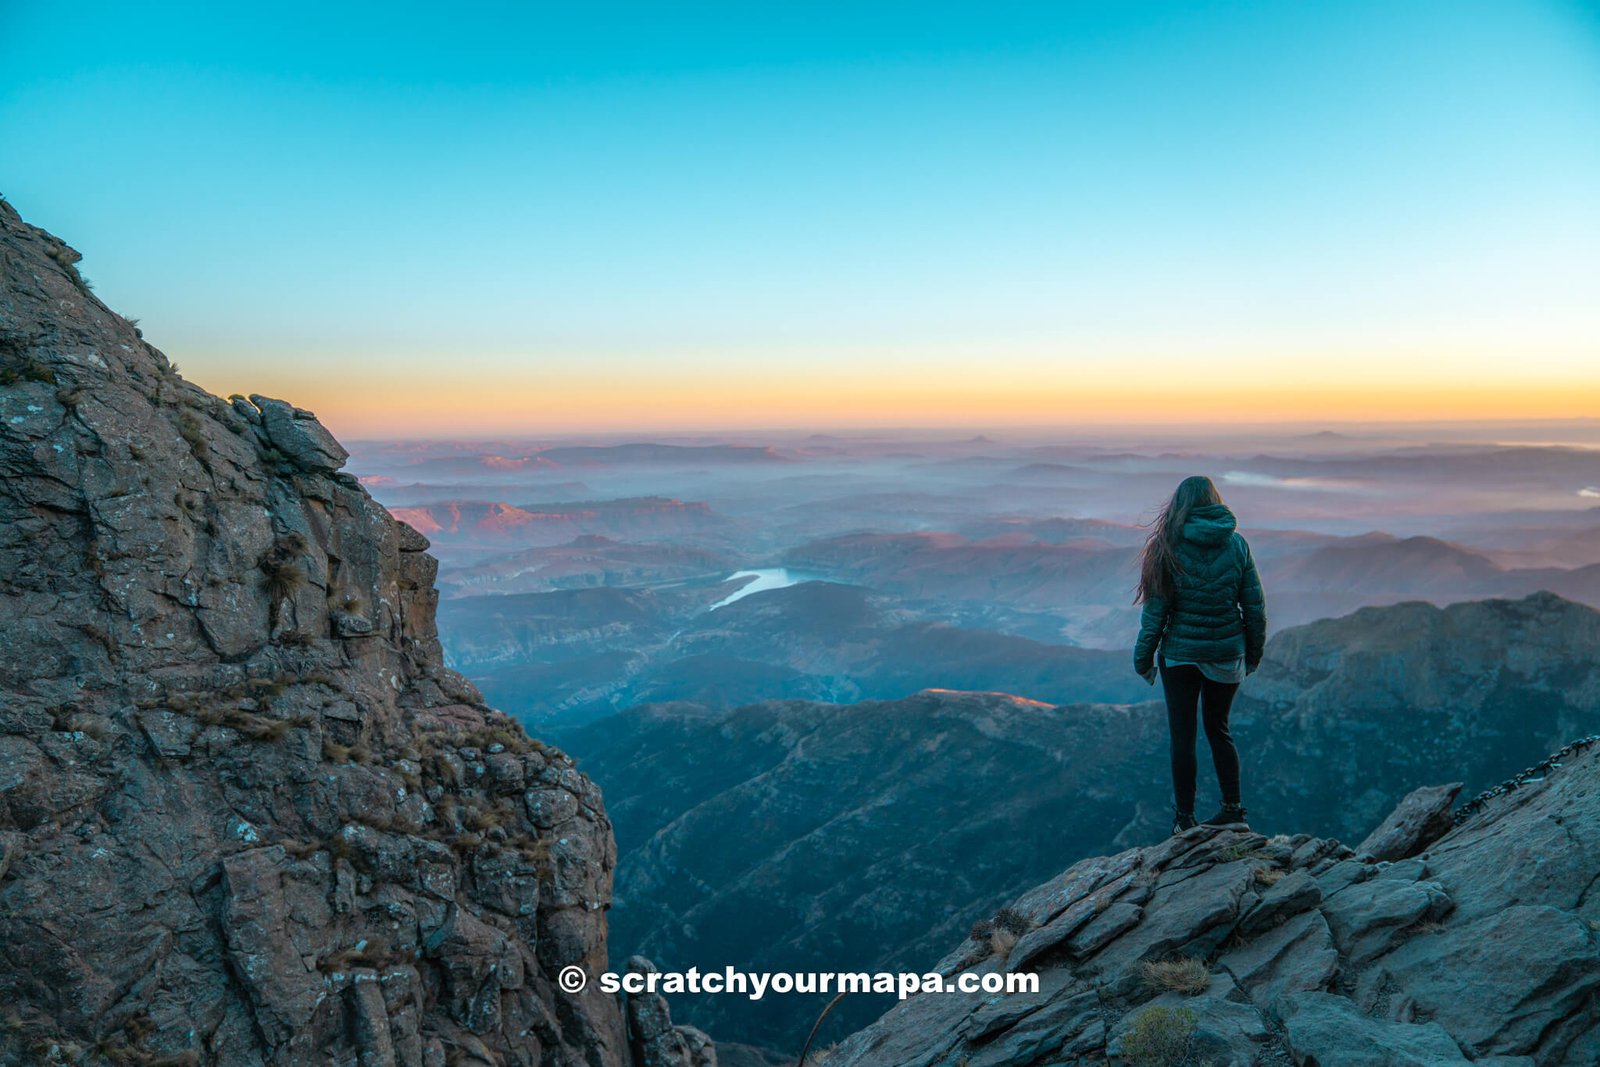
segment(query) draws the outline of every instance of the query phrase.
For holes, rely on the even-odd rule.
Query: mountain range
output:
[[[584,536],[601,536],[625,540],[724,540],[730,527],[728,520],[711,512],[704,503],[656,497],[626,499],[518,505],[499,502],[450,501],[394,507],[393,514],[456,555],[468,552],[505,552],[508,546],[557,546]]]

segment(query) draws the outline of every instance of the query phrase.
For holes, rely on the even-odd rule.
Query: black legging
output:
[[[1176,806],[1180,812],[1193,812],[1196,792],[1196,720],[1198,703],[1224,803],[1236,805],[1241,802],[1239,757],[1229,730],[1228,719],[1232,701],[1239,687],[1238,683],[1222,683],[1207,679],[1199,668],[1191,664],[1169,667],[1158,656],[1158,661],[1168,712],[1171,739],[1170,756]]]

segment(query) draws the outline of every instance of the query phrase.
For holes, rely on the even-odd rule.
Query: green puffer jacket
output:
[[[1191,662],[1220,662],[1243,657],[1247,670],[1254,670],[1262,658],[1266,626],[1264,597],[1259,576],[1246,540],[1235,532],[1236,518],[1224,504],[1196,507],[1182,527],[1174,553],[1180,566],[1174,576],[1174,595],[1170,598],[1152,597],[1145,600],[1134,655],[1135,671],[1144,676],[1153,668],[1157,646],[1168,660]]]

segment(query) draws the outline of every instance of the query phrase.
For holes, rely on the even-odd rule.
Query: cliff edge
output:
[[[984,922],[936,968],[943,974],[1033,971],[1040,981],[1037,992],[1006,995],[923,993],[906,1000],[828,1054],[826,1067],[1023,1067],[1027,1065],[1422,1067],[1462,1065],[1593,1067],[1600,1059],[1600,740],[1592,737],[1512,783],[1463,807],[1453,830],[1450,805],[1459,786],[1417,790],[1358,850],[1307,835],[1268,838],[1241,828],[1199,827],[1154,846],[1082,861]]]
[[[569,995],[555,981],[563,966],[603,971],[615,846],[599,793],[564,754],[531,739],[443,664],[434,624],[436,566],[421,535],[393,518],[340,469],[347,454],[311,413],[266,396],[222,400],[185,381],[134,325],[101,305],[76,273],[77,253],[0,202],[0,935],[0,1063],[279,1065],[624,1064],[665,1049],[683,1063],[715,1062],[701,1034],[667,1027],[662,1011],[643,1011],[657,1029],[629,1034],[620,1004],[594,987]]]

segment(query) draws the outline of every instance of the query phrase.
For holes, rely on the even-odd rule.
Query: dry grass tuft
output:
[[[305,572],[299,565],[291,560],[276,560],[263,564],[266,589],[275,601],[294,598],[307,581]]]
[[[1147,961],[1141,968],[1146,985],[1155,990],[1163,992],[1169,991],[1191,996],[1201,993],[1209,986],[1211,976],[1205,964],[1200,960],[1190,957],[1181,956],[1161,961]]]
[[[1001,959],[1007,958],[1021,936],[1033,928],[1033,923],[1024,915],[1010,907],[1004,907],[993,918],[980,920],[974,923],[969,932],[969,938],[987,947],[992,954]]]
[[[996,914],[993,921],[995,929],[1004,930],[1020,936],[1033,928],[1033,923],[1023,914],[1008,906],[1001,909]]]
[[[1006,960],[1019,939],[1019,935],[1009,929],[997,928],[989,935],[989,945],[991,953],[997,959]]]

